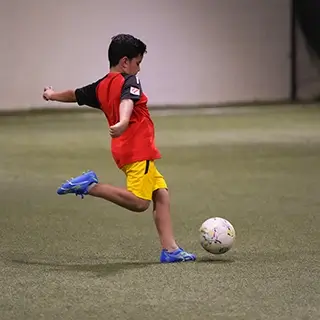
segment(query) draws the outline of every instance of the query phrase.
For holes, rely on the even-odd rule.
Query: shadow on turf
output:
[[[52,262],[41,261],[22,259],[10,259],[14,263],[29,265],[50,267],[51,270],[62,271],[90,272],[95,274],[100,277],[106,276],[110,274],[120,272],[125,270],[134,269],[144,268],[146,267],[160,265],[160,262],[137,262],[133,261],[113,262],[106,263],[84,264],[70,264],[66,263],[64,264]],[[212,258],[210,257],[204,257],[198,259],[196,263],[211,263],[215,264],[220,263],[226,264],[235,262],[231,259]]]
[[[52,262],[24,260],[22,259],[13,259],[12,262],[22,264],[29,265],[50,267],[51,270],[60,271],[90,272],[95,274],[100,277],[126,270],[133,269],[137,269],[146,267],[159,264],[154,262],[116,262],[102,263],[84,264],[78,263],[80,264],[70,264],[66,263],[64,264]]]
[[[202,258],[198,258],[197,263],[206,263],[223,264],[227,264],[235,262],[235,260],[233,259],[228,258],[208,257],[200,257]]]

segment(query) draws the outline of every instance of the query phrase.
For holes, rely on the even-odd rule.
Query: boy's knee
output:
[[[150,203],[150,201],[142,199],[137,199],[134,210],[136,212],[142,212],[146,211],[149,207]]]

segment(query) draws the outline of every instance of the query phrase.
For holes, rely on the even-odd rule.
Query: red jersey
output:
[[[111,149],[113,157],[118,167],[122,168],[124,165],[139,161],[150,160],[155,160],[161,158],[160,153],[155,145],[155,140],[154,125],[149,113],[147,105],[148,99],[142,90],[140,81],[136,76],[117,73],[109,73],[103,78],[94,83],[84,87],[76,89],[75,93],[78,105],[87,105],[102,110],[106,117],[110,127],[120,121],[119,107],[122,100],[126,99],[130,99],[134,102],[134,106],[127,130],[119,137],[111,139]]]

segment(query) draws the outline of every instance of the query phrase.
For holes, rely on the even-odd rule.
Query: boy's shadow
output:
[[[52,262],[19,258],[21,259],[11,259],[12,263],[48,267],[52,270],[61,271],[88,272],[96,274],[98,277],[102,277],[107,276],[111,274],[116,273],[127,270],[133,269],[137,269],[162,265],[157,261],[133,261],[111,262],[91,263],[93,264],[83,263],[76,263],[78,264],[70,263],[66,263]],[[224,264],[233,263],[235,260],[224,258],[226,259],[211,257],[201,257],[194,263],[220,264]],[[167,266],[172,265],[180,265],[179,264],[166,264]],[[194,264],[193,262],[189,262],[190,264]]]
[[[34,260],[18,259],[12,259],[13,263],[38,266],[49,267],[51,270],[58,271],[88,272],[93,273],[99,277],[103,277],[115,273],[131,269],[137,269],[159,264],[156,262],[137,262],[131,261],[115,262],[111,262],[91,263],[93,264],[85,263],[66,263],[50,262]]]

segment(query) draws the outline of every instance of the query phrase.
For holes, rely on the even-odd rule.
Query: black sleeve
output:
[[[125,80],[121,93],[121,101],[125,99],[131,99],[134,103],[140,100],[142,92],[141,84],[139,79],[137,76],[131,75],[125,75]]]
[[[100,109],[100,104],[97,98],[96,93],[96,89],[98,85],[102,79],[99,80],[86,86],[76,89],[75,92],[76,99],[79,106],[86,105],[95,108]]]

